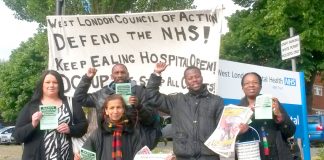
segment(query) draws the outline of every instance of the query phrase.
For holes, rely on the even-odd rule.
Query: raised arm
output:
[[[166,64],[162,62],[158,62],[155,67],[154,69],[154,73],[160,76],[161,76],[161,74],[167,67],[167,65]]]
[[[162,72],[166,69],[167,65],[164,63],[160,62],[158,63],[157,63],[154,69],[154,73],[152,73],[148,81],[146,88],[146,96],[148,104],[153,107],[158,108],[159,110],[168,114],[170,114],[170,110],[172,107],[172,98],[166,95],[159,92],[159,88],[161,84],[162,77],[161,76]]]
[[[88,94],[88,91],[90,87],[91,83],[91,82],[97,71],[95,68],[89,68],[87,72],[82,78],[75,91],[74,96],[75,100],[80,104],[83,106],[87,107],[91,107],[95,108],[96,106],[96,102],[98,99],[96,93],[92,93]]]

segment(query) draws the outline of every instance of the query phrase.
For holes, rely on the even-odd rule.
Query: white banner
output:
[[[94,15],[56,16],[47,16],[47,22],[49,49],[49,69],[56,70],[62,74],[64,78],[65,88],[66,95],[73,95],[75,87],[78,85],[81,76],[84,75],[89,67],[94,67],[98,69],[97,74],[93,81],[91,92],[101,88],[109,82],[109,77],[111,73],[111,68],[114,64],[119,63],[125,64],[128,68],[131,77],[139,83],[146,84],[147,80],[154,69],[155,63],[160,61],[166,62],[169,66],[163,74],[164,83],[162,85],[161,92],[167,93],[178,92],[186,92],[186,87],[183,80],[183,72],[186,67],[192,65],[199,67],[202,71],[204,78],[204,82],[209,84],[208,88],[212,93],[216,93],[218,74],[218,69],[220,38],[222,14],[221,10],[184,10],[182,11],[156,12],[148,13],[120,14]]]

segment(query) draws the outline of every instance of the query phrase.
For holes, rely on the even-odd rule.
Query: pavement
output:
[[[165,145],[165,142],[159,142],[157,146],[154,150],[151,151],[154,153],[172,153],[172,141],[168,141]],[[220,160],[233,160],[235,159],[233,153],[229,158],[223,157],[221,155]]]

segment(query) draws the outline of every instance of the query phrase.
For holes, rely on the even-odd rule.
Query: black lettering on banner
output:
[[[194,15],[192,14],[188,14],[188,15],[184,12],[180,12],[179,19],[181,21],[193,22],[194,20]]]
[[[148,53],[146,50],[143,54],[143,52],[140,52],[140,56],[142,64],[143,63],[145,63],[144,61],[146,58],[146,63],[151,63],[155,63],[159,62],[159,59],[158,59],[156,54],[152,53],[154,54],[148,54]]]
[[[175,15],[162,15],[161,17],[163,22],[173,22],[175,19]]]
[[[81,79],[81,76],[77,75],[73,75],[71,78],[70,83],[73,89],[77,89],[76,88],[79,83]]]
[[[161,59],[160,61],[166,63],[167,61],[167,57],[169,57],[165,54],[162,54],[160,55]]]
[[[99,67],[100,65],[98,60],[99,56],[92,56],[90,57],[91,61],[92,67]]]
[[[168,77],[167,84],[167,86],[170,86],[179,88],[179,86],[178,81],[173,79],[170,77]]]
[[[85,67],[86,63],[86,61],[72,62],[74,61],[68,62],[64,62],[63,60],[65,59],[61,59],[55,58],[55,62],[56,70],[59,71],[65,71],[76,70],[83,69]]]
[[[103,88],[104,86],[104,84],[107,80],[108,82],[109,76],[107,75],[98,75],[100,76],[95,76],[92,81],[92,83],[91,83],[93,88]]]
[[[53,34],[54,41],[58,51],[62,50],[63,48],[64,50],[65,45],[63,37],[61,34]]]
[[[55,17],[54,21],[51,21],[49,18],[47,21],[48,23],[47,24],[52,28],[54,28],[59,27],[59,28],[68,26],[69,25],[73,26],[74,22],[74,20],[67,20],[69,21],[62,20],[64,21],[59,20],[59,22]]]
[[[116,22],[118,23],[127,24],[145,23],[154,23],[159,22],[158,19],[157,21],[153,15],[148,15],[132,16],[128,16],[124,17],[119,15],[115,15],[114,17]]]
[[[126,32],[126,34],[130,35],[132,40],[136,39],[136,40],[151,39],[152,39],[151,32],[152,31],[137,32],[134,31],[130,32]]]
[[[216,84],[214,83],[209,83],[208,85],[207,83],[207,88],[209,92],[216,94]]]
[[[91,56],[90,59],[91,65],[94,67],[108,66],[110,65],[122,63],[123,64],[131,63],[135,63],[135,58],[133,54],[131,55],[126,54],[122,54],[118,55],[110,54],[110,56]]]
[[[160,22],[152,15],[144,15],[134,16],[130,16],[118,15],[118,14],[111,17],[101,17],[91,18],[81,19],[78,17],[77,16],[77,20],[80,26],[96,26],[107,25],[113,23],[127,24],[146,23],[153,23]]]
[[[193,34],[194,35],[190,35],[189,38],[191,41],[196,41],[199,37],[199,35],[196,30],[197,30],[198,27],[191,25],[190,25],[188,29],[189,32]]]
[[[186,89],[187,87],[185,80],[185,77],[182,77],[181,81],[181,85],[182,89]]]
[[[72,88],[75,89],[78,85],[81,79],[81,76],[79,75],[74,75],[70,78],[63,74],[61,74],[64,84],[65,88],[64,89],[64,93],[65,93],[69,92]],[[109,77],[108,75],[98,75],[93,78],[91,85],[94,88],[103,88],[106,81],[108,81]]]
[[[80,61],[81,68],[84,68],[85,64],[86,66],[86,61]]]
[[[63,80],[64,86],[64,93],[68,92],[71,88],[71,84],[68,78],[69,77],[67,77],[63,74],[61,74]]]
[[[84,47],[85,45],[86,40],[86,36],[84,35],[80,35],[79,38],[80,36],[80,41],[82,46]]]
[[[210,27],[208,26],[204,26],[204,36],[205,40],[204,43],[207,43],[208,41],[209,34],[210,30]]]
[[[216,74],[216,72],[217,66],[216,68],[217,62],[209,62],[205,60],[202,60],[198,58],[196,58],[194,54],[191,54],[190,58],[190,62],[189,60],[191,66],[195,66],[197,67],[201,70],[206,70],[213,71],[214,74]]]
[[[161,30],[163,35],[163,39],[166,40],[172,40],[176,38],[177,41],[187,41],[187,37],[192,41],[196,41],[199,37],[199,33],[197,31],[198,27],[191,25],[189,26],[188,27],[186,31],[184,27],[178,27],[170,28],[172,27],[163,28],[162,26]]]
[[[210,22],[214,24],[217,23],[217,15],[215,14],[208,14],[202,13],[192,14],[184,12],[180,12],[179,15],[179,20],[181,21],[192,22],[197,21],[201,21]]]
[[[100,43],[98,43],[98,39],[97,41],[98,37],[97,39],[98,35],[92,35],[90,36],[91,38],[92,44],[95,45],[100,45]]]
[[[98,26],[106,24],[114,23],[114,19],[111,17],[103,17],[91,18],[83,19],[83,20],[78,17],[77,16],[77,21],[80,26]]]
[[[148,80],[149,79],[145,77],[147,76],[140,76],[139,80],[141,85],[146,86]]]
[[[146,63],[152,63],[163,62],[168,64],[169,65],[182,67],[195,66],[202,70],[206,70],[211,71],[215,74],[217,74],[216,72],[217,66],[217,62],[212,62],[205,60],[200,59],[198,58],[193,54],[190,55],[190,58],[173,55],[160,54],[160,55],[154,53],[150,53],[147,51],[142,51],[144,52],[139,52],[140,60],[141,58],[141,63],[145,64]]]
[[[59,34],[55,33],[57,34],[53,34],[53,36],[56,48],[58,51],[62,50],[66,47],[73,48],[85,47],[87,45],[95,45],[93,46],[108,44],[113,43],[117,43],[120,41],[118,35],[114,33],[105,34],[101,35],[90,35],[88,36],[84,35],[80,35],[76,37],[64,37],[63,35]]]
[[[197,16],[199,21],[201,21],[212,22],[213,24],[217,23],[218,19],[217,21],[217,15],[215,14],[209,14],[199,13],[201,14],[196,14],[196,16]]]
[[[76,40],[75,42],[75,37],[67,37],[67,40],[69,44],[70,48],[78,48],[78,45],[75,44]]]
[[[161,82],[162,85],[165,81],[162,77]]]

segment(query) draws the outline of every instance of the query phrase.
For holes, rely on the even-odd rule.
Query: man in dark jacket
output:
[[[216,128],[220,118],[224,106],[223,99],[219,96],[211,94],[207,89],[207,85],[203,84],[203,78],[200,69],[193,66],[186,68],[184,74],[185,82],[189,91],[187,94],[179,93],[171,95],[166,95],[159,92],[159,87],[161,83],[161,73],[166,69],[167,65],[161,62],[156,64],[154,71],[151,75],[147,85],[147,98],[149,99],[149,103],[156,107],[163,112],[168,113],[172,115],[173,145],[173,149],[177,160],[218,160],[220,156],[207,148],[204,143]]]
[[[132,97],[131,95],[128,102],[131,106],[127,111],[127,116],[132,117],[131,121],[132,120],[139,123],[143,126],[141,132],[144,137],[142,138],[143,142],[143,145],[147,145],[151,150],[155,147],[161,135],[160,126],[159,116],[157,112],[150,107],[147,106],[145,95],[145,90],[144,86],[136,85],[136,82],[129,79],[129,74],[127,69],[125,65],[121,64],[117,64],[113,66],[112,71],[111,77],[113,81],[107,86],[105,86],[101,89],[93,93],[87,93],[90,87],[91,82],[97,71],[95,68],[89,68],[86,74],[82,78],[74,93],[74,98],[81,104],[86,107],[92,107],[97,109],[97,115],[101,115],[101,108],[107,96],[117,93],[115,91],[117,83],[130,83],[131,85]]]

